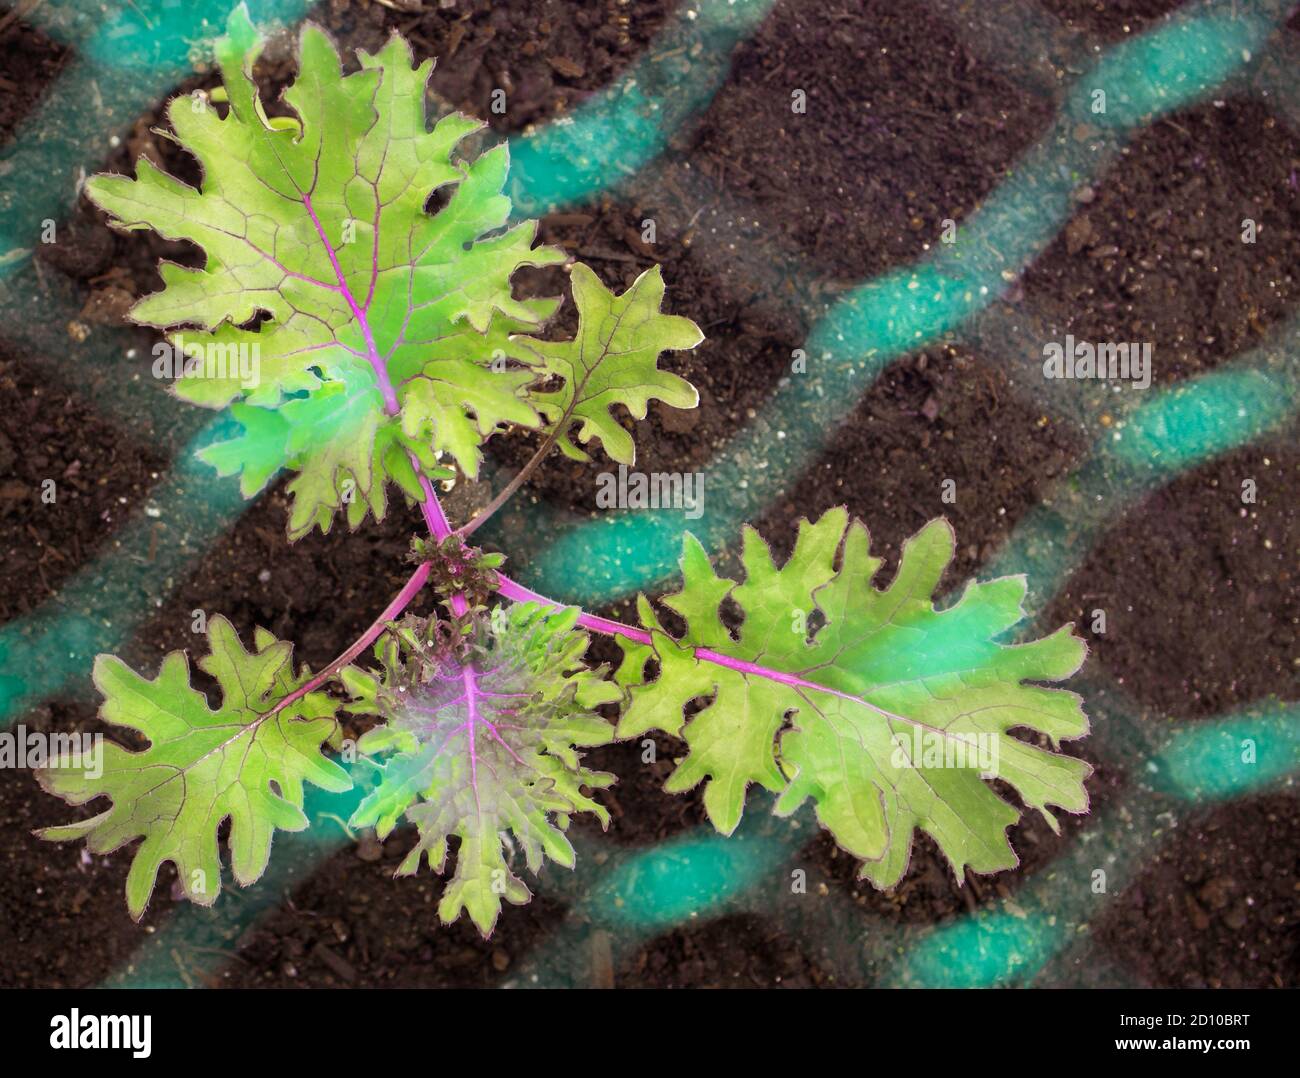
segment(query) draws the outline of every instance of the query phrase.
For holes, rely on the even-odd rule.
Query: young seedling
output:
[[[818,819],[876,887],[891,888],[904,874],[917,828],[933,837],[957,874],[1001,871],[1018,863],[1006,832],[1021,814],[987,784],[997,778],[1056,827],[1052,808],[1085,813],[1087,764],[1053,750],[1088,729],[1078,696],[1040,685],[1071,676],[1086,652],[1069,628],[1016,647],[997,642],[1023,619],[1023,578],[969,584],[958,602],[938,611],[932,597],[955,549],[950,526],[935,520],[905,544],[894,579],[881,590],[865,527],[840,508],[801,524],[791,557],[779,566],[756,530],[744,530],[741,581],[718,576],[698,541],[686,538],[680,590],[661,600],[686,628],[673,633],[642,595],[636,627],[560,606],[502,574],[503,560],[465,542],[555,448],[582,461],[595,441],[615,462],[633,464],[634,443],[610,410],[616,405],[643,419],[650,399],[683,409],[697,405],[694,387],[657,366],[662,352],[695,348],[703,336],[689,319],[660,312],[665,289],[657,267],[616,295],[581,263],[569,270],[579,325],[571,341],[541,336],[560,301],[514,297],[515,270],[567,262],[561,250],[535,244],[536,222],[510,225],[505,146],[466,158],[456,150],[481,124],[454,114],[427,128],[424,101],[431,61],[417,65],[399,35],[346,76],[331,40],[310,24],[301,33],[298,80],[283,95],[295,117],[268,119],[251,74],[260,40],[242,6],[216,48],[225,91],[170,103],[174,136],[202,165],[202,186],[192,189],[141,157],[135,178],[96,176],[86,190],[119,229],[146,228],[199,245],[207,257],[201,270],[162,263],[163,289],[136,304],[135,320],[165,329],[186,360],[173,392],[202,407],[230,409],[243,432],[201,455],[253,497],[282,469],[291,471],[289,539],[386,514],[392,489],[421,509],[429,535],[414,541],[414,574],[363,635],[320,672],[295,667],[291,645],[258,628],[248,651],[227,619],[210,618],[201,666],[221,688],[217,709],[192,685],[185,653],[170,653],[152,681],[105,654],[93,667],[104,719],[148,739],[142,752],[108,744],[99,769],[54,766],[39,773],[44,788],[74,804],[111,799],[99,815],[39,833],[105,853],[139,839],[125,887],[131,915],[143,915],[163,861],[174,862],[186,897],[209,906],[222,886],[217,832],[226,820],[232,875],[247,886],[266,870],[274,831],[305,829],[304,783],[344,792],[355,780],[327,751],[339,748],[341,711],[369,717],[357,749],[376,765],[350,824],[387,835],[403,818],[416,826],[419,841],[397,871],[444,870],[454,844],[455,867],[438,910],[447,923],[465,911],[487,936],[504,900],[522,904],[531,894],[517,871],[575,862],[565,829],[576,812],[610,822],[597,794],[615,778],[583,767],[581,750],[659,729],[686,742],[667,790],[703,788],[706,813],[721,833],[737,828],[751,783],[773,792],[781,815],[811,799]],[[475,520],[453,530],[433,484],[450,477],[476,481],[486,439],[509,428],[544,432],[542,448]],[[584,663],[589,631],[617,636],[624,656],[616,672]],[[430,590],[443,612],[416,618],[407,607]],[[256,379],[227,360],[250,352],[260,360]],[[728,598],[744,613],[737,632],[723,624]],[[435,190],[448,196],[437,213],[425,210]]]

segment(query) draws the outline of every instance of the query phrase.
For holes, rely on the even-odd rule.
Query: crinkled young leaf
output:
[[[99,768],[91,761],[42,769],[37,775],[44,789],[76,805],[107,795],[113,804],[95,817],[67,825],[44,828],[37,834],[57,842],[85,838],[91,851],[104,854],[138,838],[145,839],[134,854],[126,885],[128,908],[136,920],[144,913],[162,862],[173,861],[186,896],[200,905],[211,905],[222,888],[217,835],[223,821],[230,818],[229,847],[235,880],[247,887],[265,871],[274,830],[299,831],[309,826],[303,811],[304,781],[335,792],[351,788],[350,778],[320,750],[336,729],[335,705],[323,692],[309,692],[277,713],[274,706],[307,680],[307,672],[294,675],[290,646],[260,628],[254,635],[255,650],[246,653],[229,621],[215,616],[208,625],[210,652],[198,665],[217,680],[222,693],[221,707],[212,711],[204,695],[191,686],[189,664],[183,651],[167,655],[155,680],[144,679],[112,655],[98,656],[93,680],[105,699],[100,715],[109,723],[137,731],[151,743],[139,753],[105,741]]]
[[[609,786],[614,776],[582,768],[578,748],[602,745],[613,740],[613,727],[591,709],[621,698],[618,688],[582,663],[588,637],[573,630],[578,612],[549,613],[532,603],[502,608],[505,620],[461,654],[423,643],[418,621],[409,618],[397,635],[376,647],[385,669],[380,677],[349,667],[343,678],[357,700],[349,709],[384,715],[385,725],[364,735],[358,746],[363,752],[388,755],[377,786],[360,804],[351,821],[356,826],[374,825],[382,839],[404,815],[418,827],[419,842],[399,867],[398,874],[413,874],[424,857],[436,871],[444,871],[450,836],[458,839],[455,868],[438,907],[441,918],[449,924],[465,909],[485,937],[493,930],[503,898],[517,905],[528,901],[531,892],[512,870],[507,852],[518,846],[529,871],[538,872],[546,858],[572,868],[575,853],[565,834],[571,814],[590,811],[606,826],[609,814],[583,790]]]
[[[836,508],[813,524],[803,521],[791,559],[778,569],[759,533],[747,528],[743,545],[744,583],[717,576],[699,542],[688,536],[682,563],[684,587],[663,601],[688,623],[684,637],[672,638],[643,597],[639,609],[653,644],[627,643],[618,681],[630,687],[630,702],[619,725],[619,737],[633,737],[655,727],[684,737],[689,749],[666,784],[669,791],[685,791],[704,781],[706,810],[722,833],[737,827],[751,781],[779,795],[777,812],[791,814],[807,797],[841,846],[864,861],[861,874],[883,889],[898,883],[908,863],[915,828],[933,836],[960,880],[966,865],[983,874],[1015,866],[1017,859],[1005,832],[1021,813],[993,792],[984,779],[1001,778],[1056,828],[1050,805],[1075,813],[1086,812],[1088,764],[1010,735],[1016,728],[1058,743],[1085,735],[1088,724],[1077,695],[1024,682],[1064,680],[1080,666],[1086,649],[1067,627],[1032,643],[1010,646],[996,640],[1023,619],[1024,577],[969,584],[955,605],[936,611],[931,597],[953,555],[954,538],[947,522],[937,519],[905,544],[897,575],[884,591],[871,586],[881,560],[869,554],[867,529]],[[745,617],[735,639],[722,624],[719,604],[730,595]],[[646,662],[653,656],[661,666],[657,680],[645,683]],[[703,697],[710,703],[687,721],[683,707]],[[809,641],[807,625],[815,610],[826,620]]]
[[[160,326],[197,325],[179,335],[198,359],[174,387],[180,397],[215,408],[241,399],[250,407],[285,411],[286,399],[344,389],[365,398],[348,407],[373,412],[321,433],[285,417],[294,429],[280,464],[313,474],[296,488],[295,531],[328,526],[351,478],[367,495],[349,504],[382,514],[384,500],[368,490],[396,476],[384,445],[405,439],[450,452],[469,475],[477,473],[482,439],[503,423],[537,426],[541,420],[522,396],[529,372],[492,364],[495,355],[511,355],[510,334],[538,327],[555,302],[516,300],[509,284],[516,268],[563,262],[560,250],[534,246],[535,222],[506,229],[511,203],[502,193],[509,162],[504,145],[467,162],[451,157],[457,144],[483,124],[456,114],[427,129],[424,100],[431,60],[414,67],[409,47],[396,35],[376,54],[359,53],[361,70],[343,77],[338,55],[325,33],[307,23],[301,34],[298,79],[284,95],[298,122],[269,123],[250,72],[262,44],[241,4],[216,49],[230,106],[224,116],[201,96],[176,98],[167,113],[178,138],[203,167],[202,187],[193,189],[141,157],[135,179],[99,175],[87,185],[88,194],[124,229],[151,227],[166,237],[193,241],[207,257],[201,270],[162,264],[163,290],[142,300],[132,312],[136,320]],[[258,376],[245,381],[233,360],[240,348],[256,349]],[[445,207],[430,216],[424,207],[435,189],[453,187]],[[258,488],[275,468],[259,458],[244,489]],[[246,444],[217,454],[229,468],[244,463]],[[259,452],[269,451],[265,418],[256,417]],[[270,317],[255,328],[240,328],[260,311]],[[340,446],[343,435],[361,445]]]
[[[631,465],[635,457],[634,442],[610,411],[615,404],[624,405],[635,418],[645,418],[648,401],[655,398],[678,408],[694,408],[699,394],[689,382],[656,366],[662,351],[692,349],[704,338],[697,326],[687,318],[660,313],[665,288],[658,265],[640,275],[621,296],[607,289],[589,268],[576,264],[571,272],[572,291],[579,315],[579,328],[573,341],[549,341],[523,337],[519,342],[534,354],[543,371],[564,380],[559,389],[532,390],[529,400],[561,432],[557,443],[570,457],[589,459],[569,438],[571,430],[583,444],[597,437],[613,460]]]

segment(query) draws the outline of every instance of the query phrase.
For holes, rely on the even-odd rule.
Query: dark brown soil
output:
[[[70,53],[38,29],[16,19],[0,35],[0,128],[7,132],[13,130],[40,98],[43,87],[58,74]]]
[[[681,132],[652,177],[543,221],[543,239],[564,245],[619,287],[655,261],[662,264],[673,309],[698,321],[709,340],[675,367],[701,387],[702,408],[687,415],[654,409],[636,436],[644,470],[694,471],[767,400],[809,327],[842,286],[914,260],[935,243],[944,219],[967,216],[1047,127],[1055,106],[966,44],[940,6],[887,0],[785,0],[734,54],[730,76],[707,112]],[[312,872],[277,882],[264,918],[244,917],[254,898],[227,889],[214,913],[193,918],[183,951],[157,958],[166,976],[198,984],[403,986],[526,983],[793,986],[878,982],[889,963],[851,954],[866,924],[910,934],[1015,894],[1089,825],[1069,818],[1060,838],[1035,819],[1013,830],[1023,869],[959,889],[931,843],[921,839],[905,881],[888,896],[856,881],[852,862],[810,828],[751,897],[723,917],[613,944],[565,913],[585,877],[548,868],[531,906],[506,909],[493,940],[436,920],[438,877],[390,878],[411,837],[342,845]],[[1154,124],[1110,170],[1011,299],[1078,337],[1159,341],[1161,382],[1186,378],[1258,344],[1296,312],[1300,135],[1253,99],[1229,96]],[[1095,643],[1080,691],[1113,678],[1153,737],[1172,720],[1205,718],[1273,696],[1294,700],[1300,474],[1294,428],[1197,468],[1114,519],[1042,618],[1050,626],[1108,608],[1109,631]],[[50,294],[71,287],[78,317],[0,335],[0,551],[0,624],[47,604],[147,501],[205,415],[165,399],[143,371],[151,335],[120,326],[122,299],[154,289],[158,257],[193,257],[145,233],[114,235],[82,204],[59,225],[66,240],[37,255]],[[905,536],[943,510],[960,536],[949,587],[979,570],[1034,505],[1081,461],[1098,433],[1051,417],[1009,376],[989,341],[935,345],[890,364],[819,457],[757,521],[778,547],[789,546],[798,519],[842,503],[864,518],[891,565]],[[1049,965],[1044,983],[1277,986],[1300,982],[1299,822],[1294,795],[1276,794],[1197,811],[1166,837],[1080,943]],[[329,3],[316,13],[347,44],[374,48],[394,26],[439,60],[434,87],[447,99],[509,133],[553,118],[618,77],[675,16],[666,2],[474,3],[454,7]],[[222,612],[244,630],[264,624],[314,666],[328,661],[368,624],[400,585],[416,514],[399,509],[383,524],[285,543],[285,499],[279,488],[253,506],[177,577],[121,654],[151,670],[169,650],[190,645],[192,611]],[[0,868],[0,985],[90,985],[130,972],[175,910],[166,873],[142,927],[129,922],[121,897],[128,856],[89,859],[27,836],[68,814],[23,772],[0,771],[0,825],[9,837]],[[642,764],[639,743],[593,752],[593,764],[617,772],[609,837],[577,824],[578,844],[595,859],[683,834],[705,822],[699,798],[662,793],[675,745],[660,737],[656,764]],[[18,21],[0,35],[0,101],[0,130],[7,138],[57,72],[63,52]],[[1072,29],[1103,42],[1140,30],[1176,3],[1043,0]],[[1098,706],[1096,737],[1076,749],[1099,768],[1089,788],[1100,812],[1134,781]],[[591,469],[555,459],[528,494],[563,510],[593,509]],[[88,675],[20,718],[28,727],[97,728]],[[150,131],[146,115],[105,165],[122,172],[144,151],[181,173],[193,165]],[[793,913],[777,902],[795,866],[807,871],[810,893]],[[758,822],[765,801],[751,802],[757,836],[790,843],[789,824]],[[499,465],[517,465],[533,448],[523,439],[493,448]],[[188,522],[162,519],[157,541],[181,542]],[[116,359],[105,366],[76,361],[107,340]],[[1240,244],[1243,216],[1263,223],[1257,246]],[[1256,478],[1260,499],[1243,514],[1240,481]],[[660,224],[652,250],[636,241],[647,214]],[[809,112],[793,122],[791,90],[807,91]],[[955,507],[937,502],[944,477],[962,492]],[[55,506],[38,499],[45,478],[59,484]],[[504,116],[489,108],[496,87],[508,90]],[[796,259],[809,279],[794,281],[781,259]]]
[[[1040,6],[1059,18],[1067,27],[1088,32],[1103,40],[1113,40],[1141,32],[1162,17],[1184,6],[1181,0],[1041,0]]]
[[[469,0],[451,5],[411,5],[408,14],[379,4],[358,5],[336,1],[319,8],[314,19],[354,47],[375,50],[396,28],[423,54],[438,58],[431,84],[436,92],[455,107],[485,119],[500,131],[516,131],[561,114],[591,91],[608,85],[626,65],[643,51],[676,6],[671,0],[644,0],[633,5],[606,0],[577,3],[547,0],[514,7],[485,0]],[[492,109],[492,93],[504,90],[504,112]]]
[[[1039,137],[1053,115],[1052,103],[1016,92],[1010,77],[977,59],[962,43],[961,31],[912,7],[882,1],[848,4],[831,19],[815,5],[779,3],[760,30],[736,50],[731,79],[710,107],[691,148],[706,162],[698,165],[737,201],[748,201],[761,222],[828,276],[854,282],[920,256],[939,239],[945,218],[960,222],[1001,179],[1008,164]],[[962,74],[956,79],[916,79],[917,72],[945,67]],[[808,95],[805,117],[793,115],[791,94],[798,89]]]
[[[1145,129],[1097,188],[1093,200],[1079,206],[1060,235],[1024,277],[1025,298],[1063,334],[1070,333],[1080,340],[1127,340],[1159,342],[1154,381],[1168,383],[1199,373],[1258,345],[1293,312],[1300,287],[1293,264],[1300,239],[1300,195],[1295,186],[1295,170],[1300,158],[1300,132],[1291,130],[1256,99],[1233,98],[1172,116]],[[1243,221],[1252,220],[1258,229],[1253,245],[1241,242]],[[1095,272],[1079,273],[1080,262],[1094,263]]]

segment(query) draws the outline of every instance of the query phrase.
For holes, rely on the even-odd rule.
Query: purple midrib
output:
[[[479,675],[471,663],[462,669],[462,683],[464,687],[464,694],[460,699],[465,702],[467,718],[463,726],[466,731],[471,777],[471,785],[474,791],[476,805],[481,809],[478,781],[478,756],[477,733],[480,725],[484,728],[488,736],[502,746],[516,763],[522,767],[529,766],[499,732],[498,726],[480,712],[479,703],[480,697],[514,696],[528,694],[499,694],[483,690],[479,684]]]
[[[314,210],[309,193],[302,196],[304,206],[321,240],[339,283],[339,291],[346,301],[362,333],[366,346],[366,356],[372,367],[385,402],[385,409],[389,415],[396,416],[400,411],[400,405],[385,364],[378,351],[365,309],[358,303],[349,286],[338,259],[336,252],[327,237],[320,221]]]
[[[751,676],[759,677],[796,688],[808,689],[844,699],[861,705],[867,702],[860,697],[834,689],[810,680],[751,661],[733,657],[706,647],[693,647],[693,654],[698,659]],[[620,635],[648,646],[654,646],[651,632],[582,611],[578,620],[578,624],[606,634]],[[561,610],[563,606],[502,575],[499,590],[503,596],[520,601],[530,601]]]
[[[385,410],[391,416],[398,415],[401,407],[384,361],[378,351],[365,307],[359,304],[348,285],[337,256],[312,205],[310,194],[303,193],[303,204],[320,238],[339,283],[338,290],[345,299],[362,333],[366,346],[366,357],[372,368],[385,403]],[[451,527],[429,480],[413,453],[407,453],[425,496],[420,507],[431,535],[440,540],[451,534]],[[464,597],[458,594],[451,597],[451,606],[454,613],[461,616],[467,611],[468,605]],[[372,290],[378,267],[376,258],[372,263]]]
[[[465,689],[465,699],[467,711],[467,743],[471,773],[471,784],[474,792],[476,804],[480,806],[477,773],[476,727],[479,720],[477,680],[472,665],[466,665],[461,675]]]

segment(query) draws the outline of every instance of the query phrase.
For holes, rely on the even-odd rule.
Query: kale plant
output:
[[[242,6],[216,48],[225,88],[173,99],[167,112],[177,140],[203,167],[197,190],[140,158],[135,178],[97,175],[86,189],[118,229],[146,229],[199,246],[207,258],[200,270],[162,263],[163,288],[134,307],[134,320],[165,329],[186,360],[173,392],[196,405],[230,410],[243,432],[202,454],[221,475],[236,475],[250,498],[288,469],[289,538],[384,516],[394,495],[420,507],[430,536],[414,539],[414,574],[363,635],[320,672],[295,666],[290,645],[257,628],[248,649],[227,619],[212,617],[201,669],[217,681],[219,707],[193,685],[185,653],[170,653],[152,681],[105,654],[93,668],[104,720],[142,735],[146,749],[106,746],[101,768],[51,767],[39,773],[45,788],[74,804],[109,798],[100,814],[40,833],[104,853],[138,840],[126,886],[129,913],[143,915],[162,862],[173,862],[187,898],[209,906],[222,886],[218,833],[226,820],[232,875],[247,886],[266,870],[274,831],[305,829],[304,784],[340,791],[367,786],[351,822],[385,836],[404,818],[419,835],[399,874],[456,863],[439,908],[446,923],[466,911],[486,936],[507,902],[531,897],[518,873],[575,861],[565,830],[578,812],[610,822],[598,795],[615,777],[583,767],[582,750],[658,730],[685,740],[668,791],[700,786],[709,819],[726,835],[738,827],[751,783],[773,792],[780,815],[812,800],[818,820],[881,889],[902,878],[917,828],[931,835],[957,874],[1003,870],[1018,863],[1006,832],[1021,814],[988,784],[995,779],[1057,827],[1052,808],[1084,813],[1088,765],[1054,750],[1088,729],[1078,696],[1041,685],[1071,676],[1086,652],[1069,627],[1026,645],[998,642],[1023,619],[1024,578],[970,584],[957,602],[936,610],[934,592],[954,553],[953,531],[937,519],[906,543],[892,581],[881,589],[865,526],[839,508],[801,524],[791,556],[779,566],[756,530],[744,530],[741,581],[718,575],[699,541],[686,538],[681,589],[663,598],[669,625],[643,595],[635,627],[555,604],[500,572],[504,559],[466,542],[554,449],[584,461],[596,442],[616,463],[634,463],[634,443],[612,409],[643,419],[650,400],[694,408],[696,389],[657,365],[662,352],[695,348],[703,336],[688,318],[663,313],[664,285],[657,266],[616,295],[584,264],[568,266],[578,325],[571,341],[544,334],[560,300],[516,298],[511,281],[519,267],[570,264],[560,249],[535,245],[536,222],[511,225],[505,146],[470,156],[457,150],[482,124],[457,114],[426,125],[425,89],[432,62],[417,64],[399,35],[346,76],[330,38],[310,24],[301,32],[298,78],[283,96],[294,116],[268,117],[251,74],[261,41]],[[486,439],[504,430],[541,431],[542,447],[482,513],[457,529],[447,520],[434,484],[477,481]],[[352,775],[338,763],[344,710],[370,726],[355,748],[374,766]],[[589,632],[616,635],[624,655],[616,670],[585,663]],[[213,360],[251,348],[261,360],[257,379]],[[438,614],[416,618],[407,607],[429,590]],[[728,600],[744,615],[736,632],[723,619]]]

